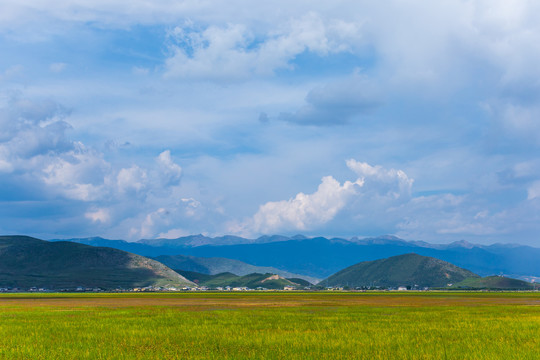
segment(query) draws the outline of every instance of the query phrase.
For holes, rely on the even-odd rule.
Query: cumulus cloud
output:
[[[272,233],[292,233],[300,232],[316,235],[327,233],[334,235],[338,232],[348,237],[353,234],[374,235],[389,232],[408,239],[427,239],[438,242],[472,238],[481,239],[497,236],[502,236],[521,231],[529,231],[534,225],[527,213],[536,211],[540,194],[538,183],[532,183],[529,189],[529,202],[519,202],[515,207],[506,209],[492,209],[482,199],[472,195],[457,195],[443,192],[433,195],[413,195],[412,189],[414,182],[403,170],[389,168],[351,159],[346,162],[348,168],[357,175],[356,180],[351,180],[341,183],[332,176],[324,177],[316,191],[308,194],[300,193],[287,200],[268,202],[260,206],[257,212],[251,217],[242,222],[230,222],[228,231],[251,236]]]
[[[161,178],[164,185],[167,186],[177,185],[180,181],[182,173],[182,168],[171,159],[171,155],[170,150],[166,150],[160,154],[156,160],[159,170],[159,174]]]
[[[351,159],[347,161],[347,166],[357,174],[358,178],[353,181],[346,181],[342,184],[331,176],[323,177],[317,190],[310,194],[299,193],[292,199],[266,203],[260,206],[256,214],[242,224],[234,223],[229,227],[231,231],[249,234],[273,233],[283,231],[310,231],[320,229],[326,224],[334,220],[338,215],[349,220],[355,217],[368,215],[373,210],[371,206],[375,201],[379,202],[384,201],[386,206],[394,206],[410,196],[411,188],[413,182],[402,170],[386,169],[380,166],[374,166]],[[348,214],[343,214],[345,208]]]
[[[74,153],[80,153],[79,145],[67,139],[66,132],[72,127],[64,119],[68,112],[61,106],[50,100],[33,101],[15,95],[9,99],[4,107],[0,108],[0,171],[12,173],[19,171],[25,171],[32,172],[38,179],[43,177],[42,170],[49,166],[49,171],[53,170],[51,162],[58,156],[65,154],[69,157],[78,156]]]
[[[169,212],[164,208],[160,208],[155,211],[147,214],[143,222],[141,223],[140,228],[132,228],[130,232],[131,237],[135,236],[139,236],[143,238],[151,237],[156,234],[154,228],[158,225],[168,225],[170,220],[169,219]]]
[[[308,51],[322,55],[348,50],[347,44],[343,41],[343,36],[350,36],[354,24],[346,24],[342,21],[336,22],[326,22],[313,12],[292,20],[289,23],[260,39],[244,25],[238,24],[230,24],[226,27],[210,26],[202,31],[195,31],[189,28],[177,27],[171,32],[171,37],[175,40],[175,44],[171,46],[172,56],[166,60],[166,76],[208,80],[229,81],[244,80],[256,75],[266,76],[271,75],[277,70],[291,68],[290,61],[303,52]]]
[[[64,132],[71,127],[63,119],[70,113],[66,108],[51,100],[31,100],[18,95],[10,96],[5,107],[0,109],[0,142],[7,142],[18,143],[18,147],[24,147],[16,152],[23,156],[30,155],[40,152],[44,152],[56,148],[60,145],[66,145],[62,142],[65,137]],[[28,141],[24,141],[25,137],[29,137]]]
[[[101,209],[92,210],[85,213],[85,217],[89,219],[94,223],[107,223],[110,221],[111,217],[110,212],[108,209],[100,208]]]
[[[364,184],[360,181],[353,182],[347,181],[342,185],[330,175],[323,178],[316,192],[309,194],[299,193],[294,198],[287,200],[275,202],[269,202],[261,206],[258,211],[253,217],[252,230],[259,233],[271,233],[279,229],[290,229],[305,230],[310,229],[314,226],[326,223],[334,218],[339,211],[344,207],[349,197],[355,194],[356,188]]]
[[[147,175],[146,171],[135,165],[129,168],[123,168],[118,172],[117,179],[117,185],[120,192],[130,194],[136,194],[144,190],[147,185]]]
[[[188,226],[201,221],[207,226],[211,219],[205,219],[204,216],[210,214],[199,201],[193,198],[182,198],[178,199],[173,196],[172,199],[163,199],[159,203],[164,206],[151,211],[147,213],[138,213],[137,216],[125,220],[123,227],[129,226],[129,235],[131,238],[166,237],[166,238],[177,237],[184,235],[188,235],[184,226]]]
[[[195,199],[193,198],[182,198],[181,201],[184,206],[185,210],[185,215],[189,217],[192,217],[196,215],[197,211],[201,207],[201,203]]]
[[[360,1],[341,1],[339,7],[308,1],[299,1],[293,5],[285,1],[252,4],[248,1],[163,1],[152,3],[142,0],[132,1],[127,8],[122,1],[57,1],[53,7],[39,1],[4,1],[0,29],[24,28],[32,25],[38,28],[45,23],[90,24],[124,29],[136,24],[172,24],[189,19],[195,32],[180,26],[175,32],[179,42],[169,64],[169,73],[176,76],[219,79],[225,77],[219,69],[232,69],[231,77],[245,77],[258,72],[267,73],[287,65],[289,60],[306,49],[323,53],[336,50],[356,48],[359,43],[368,43],[379,53],[381,65],[391,77],[414,81],[433,81],[451,84],[465,75],[471,62],[490,64],[497,69],[503,81],[508,83],[535,78],[540,52],[533,44],[539,41],[540,27],[534,15],[539,11],[539,4],[530,1],[480,0],[458,2],[446,0],[431,4],[421,0],[403,2],[394,0],[383,3]],[[295,20],[284,22],[284,11]],[[260,60],[260,66],[247,60]]]
[[[411,191],[414,180],[409,178],[405,172],[401,170],[391,169],[386,169],[379,165],[375,166],[372,166],[364,162],[359,162],[353,159],[349,159],[346,163],[348,168],[352,170],[363,180],[368,182],[372,191],[380,196],[395,199],[408,199],[411,195]]]
[[[51,157],[48,159],[49,163],[42,170],[43,174],[42,181],[57,193],[70,199],[86,201],[91,201],[100,199],[107,195],[105,187],[104,180],[110,170],[110,165],[102,159],[100,155],[86,150],[81,144],[81,148],[64,153],[57,157]]]
[[[176,228],[185,219],[199,218],[204,210],[200,202],[193,198],[183,196],[180,187],[182,168],[174,162],[170,150],[163,151],[151,162],[145,166],[137,164],[126,165],[124,161],[110,162],[100,150],[69,138],[66,131],[72,127],[65,121],[68,114],[59,104],[48,100],[38,101],[18,97],[7,101],[6,107],[0,109],[0,171],[11,175],[2,179],[2,184],[13,190],[12,198],[17,199],[32,194],[30,200],[43,199],[57,199],[75,214],[71,218],[81,227],[84,222],[97,228],[125,232],[120,236],[125,237],[129,230],[141,236],[154,236],[170,227]],[[37,190],[30,193],[28,187]]]

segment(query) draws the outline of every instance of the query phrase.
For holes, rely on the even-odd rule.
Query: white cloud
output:
[[[132,237],[137,236],[144,238],[153,237],[155,234],[155,227],[164,223],[167,225],[168,223],[169,211],[164,208],[160,208],[146,215],[139,228],[131,228],[130,234]]]
[[[364,43],[372,46],[379,56],[380,64],[392,79],[402,79],[403,83],[434,82],[452,85],[466,78],[470,63],[488,64],[496,68],[502,81],[508,83],[518,80],[530,79],[532,75],[538,75],[539,49],[529,45],[539,42],[540,26],[536,18],[540,5],[532,1],[481,0],[465,1],[442,0],[432,4],[423,0],[374,2],[364,1],[341,1],[338,6],[322,2],[297,1],[293,4],[284,0],[255,4],[246,0],[224,1],[171,1],[150,2],[142,0],[131,1],[127,7],[124,1],[55,1],[55,6],[49,6],[44,2],[6,0],[0,15],[0,30],[12,32],[14,28],[28,37],[36,37],[37,31],[22,30],[27,28],[61,32],[74,24],[95,24],[99,27],[126,29],[136,24],[168,26],[182,22],[190,23],[195,30],[205,29],[196,35],[182,33],[181,40],[193,45],[189,51],[179,50],[171,60],[170,75],[195,78],[227,79],[219,70],[231,69],[233,78],[244,77],[258,73],[271,73],[276,69],[288,66],[289,60],[306,49],[323,54],[329,51],[355,50]],[[259,64],[247,60],[258,60]]]
[[[145,170],[135,165],[129,168],[124,168],[119,171],[117,177],[117,185],[120,193],[129,193],[127,194],[139,193],[147,187],[147,174]]]
[[[201,203],[195,199],[193,198],[182,198],[181,201],[183,205],[185,208],[185,215],[189,217],[192,217],[196,215],[197,210],[201,207]]]
[[[173,161],[170,150],[164,150],[151,162],[144,167],[137,164],[126,166],[126,159],[116,159],[113,163],[106,158],[106,154],[69,138],[65,131],[70,128],[61,106],[51,101],[37,101],[21,98],[7,100],[7,106],[0,110],[0,173],[11,173],[2,182],[15,190],[11,196],[16,199],[31,196],[31,200],[38,199],[43,200],[59,199],[67,211],[74,214],[69,222],[93,224],[91,229],[80,228],[76,231],[87,232],[96,228],[125,237],[132,228],[132,233],[141,236],[153,236],[170,228],[181,228],[187,220],[199,222],[206,210],[198,200],[183,193],[181,187],[182,167]],[[127,161],[133,161],[130,156]]]
[[[259,233],[271,233],[284,229],[289,229],[306,230],[318,225],[324,224],[333,219],[336,215],[346,204],[348,198],[356,193],[356,187],[364,185],[360,181],[354,182],[347,181],[342,185],[331,176],[326,176],[322,180],[316,192],[309,194],[299,193],[294,198],[287,200],[275,202],[269,202],[261,206],[258,211],[253,217],[249,230]]]
[[[346,163],[348,167],[352,170],[362,179],[369,183],[380,195],[394,199],[403,198],[408,199],[411,195],[411,191],[414,180],[409,178],[405,172],[401,170],[391,169],[385,169],[381,166],[372,166],[364,162],[359,162],[353,159],[349,159]]]
[[[393,169],[387,170],[380,166],[373,166],[350,159],[346,165],[360,176],[354,181],[346,181],[342,184],[330,175],[323,178],[317,190],[311,194],[298,193],[295,197],[288,200],[273,202],[268,202],[260,206],[256,214],[251,218],[242,224],[234,223],[230,224],[229,230],[247,234],[265,234],[283,231],[310,231],[319,229],[336,218],[339,214],[340,220],[365,217],[380,216],[379,209],[372,208],[375,202],[384,205],[383,211],[387,211],[391,206],[396,206],[409,198],[413,181],[403,171]]]
[[[200,219],[200,215],[206,213],[200,202],[192,198],[185,198],[177,199],[174,195],[170,198],[152,199],[155,201],[147,201],[145,208],[147,209],[156,204],[164,205],[147,213],[139,212],[133,217],[125,221],[130,227],[129,233],[131,238],[141,238],[165,237],[169,238],[182,236],[187,234],[185,229],[180,226],[186,225],[190,225],[201,220],[207,224],[210,219]]]
[[[106,162],[98,155],[83,148],[79,150],[66,153],[61,157],[51,158],[50,163],[43,168],[43,173],[42,180],[56,192],[74,200],[93,201],[101,199],[108,194],[104,185],[104,179],[106,175],[110,170],[110,165]]]
[[[223,80],[227,81],[244,80],[256,75],[268,76],[273,74],[276,69],[291,68],[290,61],[303,52],[307,51],[323,55],[333,52],[340,52],[349,49],[343,40],[341,35],[350,36],[354,32],[355,24],[347,24],[342,21],[326,24],[317,14],[309,13],[297,19],[291,20],[288,24],[269,33],[261,40],[245,26],[240,24],[230,24],[226,27],[211,26],[200,32],[192,31],[177,26],[171,34],[177,43],[171,47],[173,54],[166,62],[166,76],[208,80]]]
[[[107,209],[102,208],[91,211],[89,211],[85,213],[85,217],[95,223],[99,222],[100,223],[108,223],[111,219],[111,215],[109,210]]]
[[[174,163],[171,157],[170,150],[166,150],[160,154],[156,160],[158,167],[159,175],[161,178],[164,185],[167,186],[177,185],[180,181],[182,174],[182,168],[178,164]]]

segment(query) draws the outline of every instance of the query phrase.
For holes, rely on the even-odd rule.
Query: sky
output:
[[[353,1],[131,0],[3,0],[0,21],[0,233],[33,235],[45,239],[96,236],[133,241],[143,238],[176,237],[200,233],[210,236],[230,234],[253,238],[265,234],[349,237],[392,234],[405,239],[444,243],[461,240],[482,244],[517,243],[540,247],[540,21],[540,2],[520,0],[420,0]]]

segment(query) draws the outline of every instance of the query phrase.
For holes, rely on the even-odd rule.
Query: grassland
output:
[[[193,293],[169,294],[0,294],[0,359],[539,359],[540,350],[540,293],[476,293],[434,292],[430,293]]]

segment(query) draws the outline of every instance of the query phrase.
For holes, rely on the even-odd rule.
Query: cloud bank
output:
[[[318,2],[307,1],[255,3],[242,0],[224,1],[65,1],[45,2],[4,0],[0,22],[0,146],[0,233],[28,233],[46,237],[99,235],[129,239],[195,233],[221,234],[232,231],[254,234],[282,232],[348,236],[393,233],[406,237],[440,242],[463,239],[482,242],[517,241],[538,245],[540,115],[539,52],[540,26],[536,18],[540,5],[529,1],[390,1],[380,3],[366,1]]]

